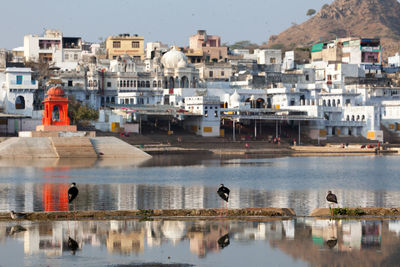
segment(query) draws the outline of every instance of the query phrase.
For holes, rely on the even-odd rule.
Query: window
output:
[[[88,93],[86,96],[86,100],[89,100],[90,99],[90,95]]]
[[[205,117],[208,117],[208,112],[207,109],[204,113]]]
[[[214,113],[214,116],[217,117],[218,117],[218,113],[217,109]]]
[[[111,82],[107,82],[107,87],[111,87]]]
[[[68,60],[69,58],[69,54],[65,54],[65,60]]]
[[[74,54],[74,60],[78,60],[78,54]]]
[[[137,41],[132,41],[132,48],[139,48],[140,46],[139,42]]]
[[[16,84],[22,84],[22,78],[23,80],[22,75],[17,75],[16,78]]]
[[[72,80],[68,80],[68,87],[72,87],[73,85],[73,81]]]
[[[305,78],[306,78],[306,81],[309,81],[309,75],[307,74]]]
[[[94,80],[93,83],[93,87],[97,87],[97,80]]]
[[[17,109],[25,109],[25,101],[23,96],[19,96],[16,98],[15,107]]]
[[[213,77],[213,71],[209,71],[209,76],[210,78]]]
[[[146,81],[146,87],[149,88],[150,88],[150,81]]]
[[[113,48],[121,48],[121,42],[119,41],[113,41]]]
[[[224,76],[224,71],[221,71],[221,76]]]
[[[275,64],[276,62],[276,58],[270,58],[270,63]]]

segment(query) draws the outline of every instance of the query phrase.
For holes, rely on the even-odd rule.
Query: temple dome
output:
[[[161,60],[161,62],[165,68],[182,68],[187,67],[187,58],[184,53],[183,54],[180,50],[179,52],[174,46],[171,50],[164,54]]]
[[[236,90],[235,91],[230,97],[230,104],[231,108],[236,108],[240,106],[240,96]]]
[[[64,97],[65,95],[65,93],[63,89],[58,87],[54,87],[50,88],[47,92],[47,96],[53,96]]]

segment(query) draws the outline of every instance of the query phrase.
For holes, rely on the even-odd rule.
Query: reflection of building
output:
[[[357,221],[356,222],[350,221],[343,221],[342,223],[343,245],[340,245],[339,249],[343,251],[356,249],[357,250],[361,249],[361,247],[362,227],[361,222]]]
[[[190,241],[190,251],[196,254],[200,257],[205,257],[208,251],[218,252],[220,249],[218,242],[219,239],[228,233],[227,227],[221,224],[217,225],[211,225],[205,222],[199,222],[192,226],[192,228],[188,231],[187,236]]]
[[[106,240],[107,250],[110,252],[118,252],[124,254],[129,254],[132,252],[138,253],[144,251],[144,229],[140,229],[140,231],[130,231],[121,233],[114,231],[110,231]]]

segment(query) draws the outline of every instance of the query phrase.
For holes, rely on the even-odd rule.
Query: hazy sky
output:
[[[270,35],[279,33],[294,23],[301,23],[307,19],[306,12],[310,7],[318,11],[324,4],[333,2],[333,0],[308,0],[304,1],[294,0],[181,0],[56,0],[2,0],[2,13],[0,17],[1,27],[1,40],[0,47],[9,49],[23,45],[23,35],[28,34],[37,34],[42,35],[45,28],[61,30],[65,36],[74,36],[81,37],[86,41],[98,42],[100,38],[121,33],[138,34],[144,36],[145,42],[154,41],[161,41],[170,45],[188,46],[188,37],[200,29],[206,29],[207,33],[221,36],[222,42],[232,43],[242,40],[248,40],[260,44],[267,41]]]

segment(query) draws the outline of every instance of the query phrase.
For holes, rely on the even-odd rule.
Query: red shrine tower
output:
[[[58,87],[51,87],[47,92],[47,96],[43,102],[45,106],[44,112],[44,116],[42,119],[42,125],[37,126],[37,131],[77,131],[76,125],[70,125],[70,120],[68,116],[68,99],[65,95],[64,90]]]
[[[43,102],[45,106],[44,115],[42,119],[43,125],[70,125],[70,120],[68,116],[68,100],[65,96],[64,90],[60,88],[56,87],[51,87],[47,92],[47,98]]]

